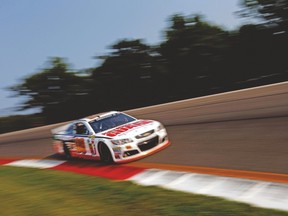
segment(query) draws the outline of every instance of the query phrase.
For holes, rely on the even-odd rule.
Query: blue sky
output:
[[[10,98],[11,93],[3,88],[22,82],[20,80],[43,69],[49,57],[57,56],[66,58],[74,70],[97,66],[97,61],[93,57],[110,52],[108,46],[121,39],[142,39],[150,45],[156,44],[164,38],[163,32],[168,25],[168,19],[172,14],[180,13],[187,15],[198,13],[203,14],[206,20],[229,30],[236,29],[242,21],[233,14],[239,9],[239,0],[0,0],[0,61],[1,71],[0,94],[0,116],[15,114],[12,109],[25,98]]]

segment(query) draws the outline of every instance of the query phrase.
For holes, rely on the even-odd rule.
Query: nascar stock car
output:
[[[100,160],[105,163],[124,163],[139,159],[158,151],[166,147],[170,144],[166,130],[161,123],[153,120],[141,120],[133,117],[122,112],[113,111],[109,112],[98,114],[72,122],[64,126],[53,129],[52,132],[54,141],[53,146],[56,152],[65,155],[67,159],[76,157],[79,158]]]

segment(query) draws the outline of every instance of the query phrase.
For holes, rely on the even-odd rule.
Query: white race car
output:
[[[156,121],[150,120],[139,120],[122,112],[112,111],[106,113],[98,114],[82,119],[73,122],[64,126],[52,130],[54,140],[53,145],[56,152],[61,154],[65,154],[68,159],[75,157],[89,159],[101,160],[105,163],[123,163],[133,161],[158,151],[166,147],[170,144],[166,130],[162,124]]]

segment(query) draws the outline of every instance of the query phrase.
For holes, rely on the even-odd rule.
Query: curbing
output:
[[[10,166],[25,167],[44,169],[51,169],[74,172],[89,175],[102,177],[117,180],[123,180],[130,181],[143,186],[157,186],[172,190],[176,190],[186,192],[221,197],[230,200],[247,203],[256,206],[264,208],[269,208],[288,211],[288,184],[245,179],[241,178],[226,177],[214,175],[203,174],[156,169],[151,169],[139,168],[131,166],[112,165],[108,166],[98,165],[92,164],[85,161],[71,162],[58,160],[30,159],[18,160],[0,159],[0,165]]]
[[[225,177],[213,175],[201,174],[182,172],[151,169],[153,170],[146,170],[140,174],[132,177],[129,180],[143,186],[159,186],[164,188],[186,192],[219,197],[235,201],[247,203],[256,206],[264,208],[270,208],[288,211],[288,185],[283,183],[276,183],[244,179],[239,178]]]

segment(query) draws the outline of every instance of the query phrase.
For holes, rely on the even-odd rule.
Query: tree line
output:
[[[229,31],[208,22],[201,15],[186,16],[177,14],[170,17],[169,26],[164,30],[165,38],[160,44],[151,46],[140,39],[127,40],[129,39],[120,40],[110,46],[110,53],[104,56],[98,56],[102,63],[97,67],[76,71],[71,68],[64,58],[54,57],[49,59],[47,67],[25,79],[18,85],[10,87],[11,91],[15,92],[17,96],[28,96],[28,100],[18,109],[23,110],[38,107],[41,111],[33,116],[31,125],[41,122],[45,124],[65,121],[108,110],[122,110],[173,101],[250,87],[284,81],[288,79],[288,63],[286,55],[288,48],[288,0],[276,0],[242,0],[242,9],[238,12],[239,16],[253,18],[255,22],[250,24],[243,25],[237,30]]]

